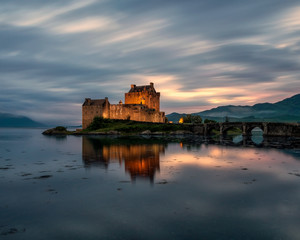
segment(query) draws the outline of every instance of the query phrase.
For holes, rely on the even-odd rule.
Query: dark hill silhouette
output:
[[[287,122],[300,122],[300,93],[291,97],[275,103],[259,103],[252,106],[235,106],[233,105],[221,106],[208,110],[196,113],[193,113],[193,115],[200,115],[204,119],[206,118],[221,121],[227,116],[232,121],[269,121],[274,122],[278,121]],[[184,114],[172,113],[167,115],[168,119],[175,122],[179,120]]]
[[[23,116],[18,116],[13,114],[5,113],[0,113],[0,127],[45,127],[45,125],[41,123],[35,121],[27,117]]]

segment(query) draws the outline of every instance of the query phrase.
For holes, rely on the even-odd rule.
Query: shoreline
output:
[[[120,132],[113,131],[103,132],[92,132],[94,131],[86,132],[73,131],[61,132],[53,132],[50,134],[44,133],[49,130],[42,133],[47,136],[59,137],[74,136],[101,137],[109,138],[114,139],[130,139],[130,138],[138,140],[152,140],[166,142],[177,142],[191,144],[209,144],[229,146],[242,147],[272,148],[283,149],[300,149],[300,137],[280,136],[264,136],[260,135],[246,136],[242,136],[241,134],[225,135],[227,136],[215,135],[205,136],[187,131],[161,132],[154,132],[146,131],[138,133],[130,133],[125,134]],[[233,139],[240,136],[239,142],[234,142]],[[260,142],[256,142],[252,139],[259,138]]]

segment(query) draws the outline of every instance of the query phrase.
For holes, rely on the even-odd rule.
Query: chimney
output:
[[[108,104],[108,97],[105,97],[105,104]]]
[[[91,98],[85,98],[85,102],[89,105],[91,102]]]
[[[150,82],[150,87],[154,88],[154,83]]]
[[[131,85],[131,89],[136,87],[136,85],[132,84]]]

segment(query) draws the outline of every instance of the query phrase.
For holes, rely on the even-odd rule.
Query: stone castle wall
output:
[[[148,108],[153,109],[154,109],[159,112],[160,110],[160,93],[139,92],[138,92],[128,92],[130,93],[125,93],[125,104],[142,104],[147,106]]]
[[[104,105],[83,105],[82,108],[82,128],[85,129],[90,125],[95,117],[98,117],[109,118],[109,114],[110,104],[108,101],[108,99],[104,99],[107,100],[102,104]],[[86,99],[86,101],[92,100],[90,99]]]
[[[98,107],[100,106],[83,106],[82,109],[82,128],[85,129],[90,125],[95,117],[102,117],[103,115],[103,110],[105,109]]]
[[[149,122],[164,122],[165,117],[164,113],[155,111],[154,109],[149,109],[146,107],[142,105],[122,104],[117,104],[115,105],[110,105],[110,119],[121,119],[126,120],[128,119],[136,121]]]
[[[85,129],[90,125],[95,117],[100,117],[113,119],[126,120],[130,119],[134,121],[149,122],[163,123],[165,120],[165,116],[164,112],[160,112],[153,110],[155,109],[150,109],[142,105],[122,104],[110,104],[103,106],[98,105],[93,106],[82,106],[82,128]]]

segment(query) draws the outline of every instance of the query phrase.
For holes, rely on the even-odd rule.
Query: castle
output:
[[[89,126],[95,117],[100,117],[112,119],[129,120],[145,122],[150,122],[165,123],[165,113],[160,111],[160,93],[155,90],[153,82],[149,85],[141,86],[131,85],[131,88],[128,93],[125,93],[125,105],[120,100],[119,104],[110,104],[107,97],[104,99],[94,99],[86,98],[82,106],[82,128],[85,129]]]

